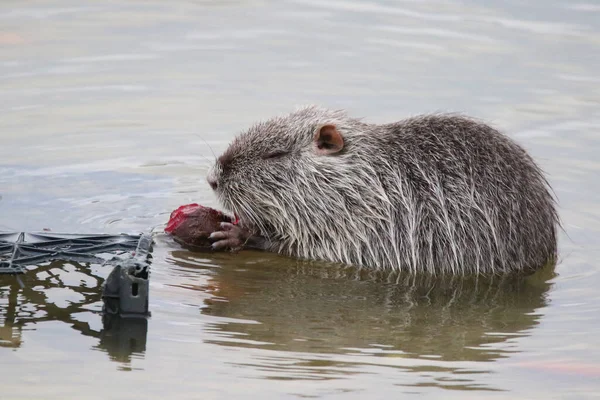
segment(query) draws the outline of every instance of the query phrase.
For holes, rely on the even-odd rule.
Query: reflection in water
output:
[[[100,268],[96,266],[60,261],[53,261],[31,270],[21,277],[25,287],[20,286],[15,276],[0,275],[0,347],[21,347],[23,340],[23,330],[34,329],[35,324],[51,321],[62,321],[83,335],[101,339],[95,348],[106,351],[112,360],[129,364],[132,355],[143,355],[146,349],[147,322],[146,318],[125,318],[109,315],[101,316],[102,300],[102,285],[111,267]],[[92,318],[102,319],[103,329],[94,329],[84,318],[84,314],[91,314]]]
[[[135,317],[123,318],[118,315],[106,314],[103,317],[103,329],[100,333],[100,342],[97,348],[107,351],[111,360],[123,363],[130,363],[132,354],[143,355],[146,349],[146,341],[148,326],[148,322],[146,318],[142,317]]]
[[[464,366],[460,362],[489,362],[507,357],[516,350],[511,339],[528,335],[539,322],[539,309],[547,306],[546,297],[554,273],[552,266],[528,278],[508,278],[482,279],[454,277],[409,276],[360,271],[356,269],[316,263],[295,261],[272,255],[245,255],[241,253],[230,262],[224,257],[217,262],[222,268],[215,268],[206,286],[181,285],[185,288],[211,292],[214,296],[206,301],[202,313],[228,319],[210,326],[209,331],[218,333],[209,341],[225,346],[279,350],[291,355],[300,352],[315,355],[314,359],[304,359],[285,365],[278,361],[262,364],[262,369],[272,367],[274,374],[289,367],[288,372],[307,369],[319,379],[345,365],[344,356],[361,354],[379,357],[396,357],[404,369],[422,374],[428,371],[442,371],[460,374]],[[174,251],[172,255],[180,266],[193,268],[194,254]],[[315,353],[338,354],[326,362]],[[464,375],[458,380],[467,385]]]

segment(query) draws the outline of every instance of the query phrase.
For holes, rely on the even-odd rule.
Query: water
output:
[[[460,111],[486,119],[520,141],[542,165],[559,198],[565,231],[560,235],[560,264],[524,282],[440,281],[402,277],[357,275],[356,271],[253,252],[209,257],[184,251],[162,234],[157,236],[151,280],[151,319],[145,324],[130,326],[132,342],[101,331],[99,286],[108,271],[67,263],[50,263],[25,276],[25,290],[11,277],[0,277],[0,398],[208,398],[381,398],[413,393],[428,398],[600,398],[600,163],[600,5],[564,0],[518,2],[430,1],[170,1],[3,1],[0,8],[0,230],[115,233],[145,231],[165,223],[171,210],[190,201],[219,207],[204,179],[213,153],[220,153],[235,134],[253,122],[310,102],[346,109],[373,122],[388,122],[421,112]]]

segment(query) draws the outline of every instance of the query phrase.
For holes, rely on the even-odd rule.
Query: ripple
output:
[[[109,62],[132,61],[139,61],[154,60],[159,58],[160,56],[156,54],[141,54],[112,54],[95,56],[79,57],[69,58],[61,60],[61,62],[68,63],[90,63]]]
[[[370,3],[355,1],[349,1],[333,0],[325,2],[320,2],[313,0],[293,0],[294,3],[325,9],[335,9],[358,13],[372,13],[384,15],[401,15],[406,17],[420,19],[430,21],[437,21],[458,22],[464,20],[463,16],[441,13],[425,13],[411,10],[407,8],[393,7],[374,3]]]
[[[566,7],[566,8],[578,11],[587,12],[600,12],[600,6],[599,4],[589,3],[576,3],[574,4],[570,4],[564,7]]]
[[[461,39],[478,42],[493,44],[501,42],[498,39],[480,34],[472,34],[441,28],[416,28],[392,26],[377,26],[372,29],[385,32],[391,32],[397,34],[416,36],[430,36],[446,40]]]

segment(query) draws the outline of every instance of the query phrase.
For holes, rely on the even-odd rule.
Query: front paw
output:
[[[211,247],[215,250],[220,250],[229,248],[233,251],[238,251],[242,249],[250,236],[249,233],[237,225],[226,222],[220,223],[220,225],[222,230],[213,232],[209,237],[213,242]]]

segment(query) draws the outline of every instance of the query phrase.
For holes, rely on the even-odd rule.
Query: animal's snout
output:
[[[208,181],[209,184],[213,190],[216,190],[218,186],[217,180],[209,176]]]
[[[207,177],[207,181],[213,190],[216,190],[218,187],[218,182],[214,169],[213,170],[212,168]]]

